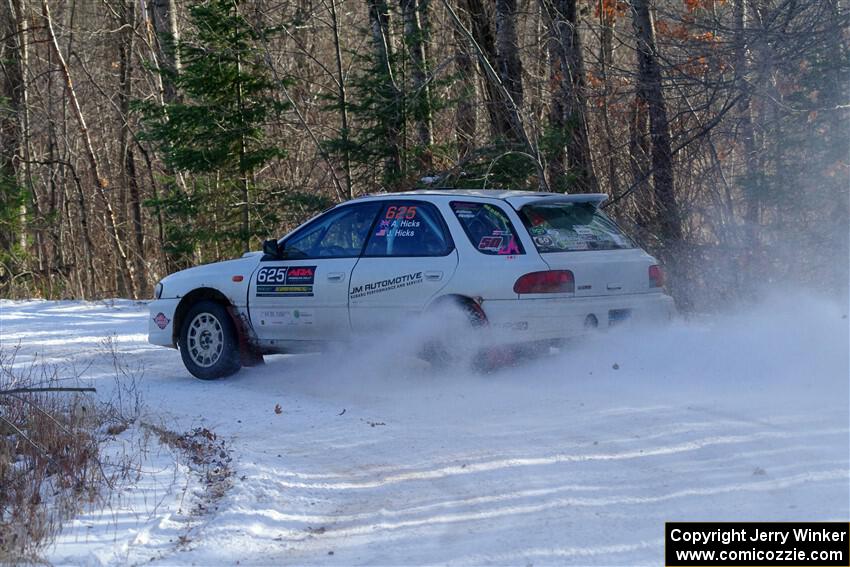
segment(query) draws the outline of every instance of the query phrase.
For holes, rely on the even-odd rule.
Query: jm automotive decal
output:
[[[405,287],[422,283],[423,279],[422,272],[415,272],[388,279],[351,287],[350,298],[354,299]]]
[[[315,278],[316,266],[293,266],[291,267],[264,267],[259,270],[257,277],[257,284],[256,297],[312,297]]]

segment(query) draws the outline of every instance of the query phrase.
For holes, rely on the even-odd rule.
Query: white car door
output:
[[[351,273],[358,260],[380,204],[374,202],[351,205],[335,208],[297,231],[282,243],[281,259],[264,259],[252,276],[249,291],[249,309],[252,324],[260,340],[265,342],[314,341],[341,341],[349,338],[351,329],[348,314],[348,301]]]
[[[458,257],[449,232],[438,209],[428,202],[403,199],[388,201],[382,201],[377,220],[369,235],[363,255],[354,270],[351,280],[349,303],[351,323],[355,338],[379,329],[398,328],[423,311],[427,304],[450,280],[457,266]]]

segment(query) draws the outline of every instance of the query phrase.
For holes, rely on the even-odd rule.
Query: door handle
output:
[[[345,278],[345,273],[343,272],[332,272],[327,275],[327,279],[330,281],[341,281]]]
[[[426,280],[433,281],[438,281],[442,279],[443,275],[443,271],[428,271],[424,274]]]
[[[623,286],[621,285],[623,284],[615,283],[608,283],[607,285],[607,289],[610,290],[621,290]]]

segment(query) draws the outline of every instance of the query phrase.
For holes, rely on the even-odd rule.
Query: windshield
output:
[[[593,250],[606,250],[634,248],[635,244],[606,216],[592,203],[553,203],[549,204],[532,204],[524,206],[518,214],[531,235],[537,249],[541,253]]]

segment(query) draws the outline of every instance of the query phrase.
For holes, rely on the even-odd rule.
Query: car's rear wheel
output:
[[[480,307],[469,300],[455,298],[441,302],[428,314],[433,320],[432,324],[439,327],[439,336],[429,338],[421,350],[419,356],[430,363],[433,368],[442,370],[452,366],[468,364],[475,371],[488,372],[499,366],[501,358],[494,355],[493,347],[481,346],[481,336],[477,335],[488,325],[486,316]]]
[[[234,325],[224,306],[216,302],[205,300],[197,303],[191,307],[183,320],[178,343],[184,364],[191,374],[200,379],[211,380],[230,376],[241,368],[238,345],[238,339]]]

